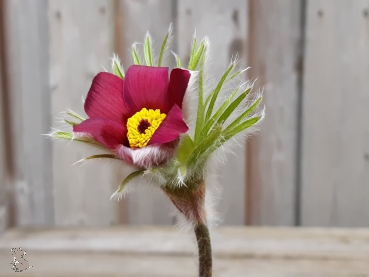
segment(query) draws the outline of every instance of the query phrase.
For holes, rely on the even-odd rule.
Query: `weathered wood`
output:
[[[3,11],[3,4],[1,1],[0,6],[0,236],[7,226],[7,200],[6,198],[7,194],[6,187],[7,183],[6,160],[5,150],[6,142],[5,134],[6,134],[5,122],[7,119],[4,109],[4,101],[5,95],[3,79],[4,75],[3,68],[5,67],[1,66],[4,61],[3,57],[4,49],[3,50],[4,43],[2,34],[3,26],[3,17],[2,19]]]
[[[97,73],[109,67],[113,49],[113,38],[112,1],[104,0],[95,1],[81,0],[58,1],[52,0],[50,4],[49,14],[50,34],[50,82],[52,93],[52,116],[57,116],[59,112],[64,111],[68,108],[84,115],[82,97],[85,97],[90,87],[92,79]],[[75,162],[96,152],[75,143],[69,144],[57,141],[53,145],[53,163],[55,206],[55,225],[92,225],[105,226],[116,222],[115,206],[117,202],[109,201],[110,196],[119,184],[115,178],[115,172],[110,163],[93,162],[82,168],[78,165],[70,166]]]
[[[248,1],[239,0],[225,1],[200,1],[192,0],[190,1],[178,1],[178,7],[177,11],[178,15],[177,21],[178,37],[177,43],[178,47],[178,53],[183,63],[187,65],[189,59],[193,34],[196,29],[197,40],[199,40],[208,35],[211,43],[211,59],[209,63],[209,73],[213,74],[215,79],[219,79],[226,69],[232,59],[237,55],[240,59],[239,67],[243,68],[246,67],[246,52],[247,22]],[[233,152],[238,154],[228,154],[226,162],[221,165],[218,175],[219,183],[215,192],[220,199],[218,210],[224,224],[232,224],[239,225],[244,224],[245,212],[245,172],[246,164],[244,151],[242,146],[234,146]]]
[[[116,27],[121,31],[116,39],[118,40],[116,51],[122,59],[125,70],[134,63],[133,62],[130,50],[133,43],[137,42],[142,43],[146,32],[149,31],[154,41],[155,55],[159,54],[161,43],[164,38],[169,27],[173,20],[172,14],[173,2],[169,1],[151,0],[147,1],[143,0],[136,1],[120,0],[119,5],[118,23]],[[173,220],[170,212],[173,207],[165,195],[155,188],[148,188],[145,183],[144,186],[135,188],[128,196],[128,203],[129,222],[133,224],[171,224]],[[139,51],[143,58],[142,44],[137,44]],[[168,62],[164,65],[169,65]]]
[[[299,61],[300,23],[300,15],[301,1],[288,0],[278,1],[264,1],[250,0],[249,59],[251,68],[249,72],[249,78],[258,78],[254,86],[264,89],[264,102],[266,109],[266,117],[261,126],[261,135],[252,137],[248,143],[247,200],[247,223],[254,225],[294,225],[295,209],[296,159],[297,121],[298,80],[300,72],[298,67]]]
[[[9,249],[13,247],[20,247],[27,251],[27,259],[33,268],[21,273],[26,276],[68,276],[72,275],[86,276],[196,276],[196,264],[193,254],[196,250],[195,242],[190,240],[188,234],[182,233],[171,227],[164,228],[150,227],[121,227],[108,229],[34,230],[9,230],[0,240],[0,276],[11,276],[10,262],[12,258]],[[218,235],[213,237],[214,259],[214,276],[328,276],[366,276],[369,269],[369,229],[313,229],[273,228],[228,228],[217,229]]]
[[[309,0],[307,6],[306,47],[303,92],[303,133],[302,196],[302,224],[306,226],[314,225],[325,226],[369,226],[369,126],[368,122],[369,114],[369,9],[369,0],[353,1],[337,0],[319,1]]]
[[[50,125],[50,109],[49,72],[48,68],[49,58],[48,50],[49,44],[49,35],[47,14],[48,8],[48,1],[44,0],[24,2],[16,0],[5,2],[5,16],[6,32],[5,36],[8,58],[7,68],[9,72],[9,94],[12,105],[10,109],[11,123],[9,133],[12,139],[14,156],[15,182],[17,205],[17,224],[22,225],[37,225],[41,224],[52,225],[54,221],[52,176],[51,153],[51,144],[40,136],[48,132]]]

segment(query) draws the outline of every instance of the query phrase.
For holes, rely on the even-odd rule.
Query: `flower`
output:
[[[135,167],[134,171],[125,177],[112,197],[120,198],[124,193],[127,184],[136,178],[152,177],[149,182],[155,185],[165,193],[184,218],[194,229],[198,243],[200,277],[211,276],[211,247],[208,226],[211,222],[211,198],[207,192],[209,181],[209,173],[215,172],[214,164],[208,162],[217,154],[224,154],[224,148],[231,148],[237,140],[254,131],[256,125],[264,118],[264,109],[259,107],[262,100],[261,92],[251,93],[253,83],[242,81],[242,74],[245,70],[236,69],[237,61],[233,60],[218,81],[211,85],[207,84],[206,67],[210,44],[208,39],[204,38],[199,44],[194,36],[187,68],[182,70],[181,59],[175,54],[177,65],[168,78],[169,69],[161,66],[172,30],[171,26],[162,44],[158,60],[153,59],[153,50],[151,36],[147,34],[143,45],[144,59],[147,66],[142,66],[143,62],[135,43],[132,47],[132,56],[135,65],[128,68],[126,75],[117,55],[112,58],[112,73],[105,72],[97,74],[93,81],[85,102],[85,112],[90,118],[86,119],[71,110],[65,113],[64,122],[73,126],[73,132],[54,129],[50,136],[54,138],[78,141],[102,148],[110,153],[92,155],[80,161],[96,159],[120,159]],[[186,111],[187,124],[184,119],[182,110]],[[182,105],[187,90],[186,105]]]
[[[93,80],[85,102],[84,109],[89,118],[81,123],[73,127],[73,132],[88,134],[118,155],[123,161],[140,168],[148,168],[155,167],[164,163],[173,156],[177,140],[180,135],[188,131],[188,127],[182,116],[182,104],[191,74],[188,70],[176,68],[171,71],[169,81],[168,74],[168,67],[154,67],[134,65],[127,70],[125,80],[108,72],[98,73]]]

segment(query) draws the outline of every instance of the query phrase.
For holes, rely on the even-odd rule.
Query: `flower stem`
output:
[[[211,277],[212,275],[212,257],[211,242],[210,237],[209,230],[206,224],[204,223],[197,223],[195,226],[194,230],[195,232],[198,245],[199,259],[199,277]]]

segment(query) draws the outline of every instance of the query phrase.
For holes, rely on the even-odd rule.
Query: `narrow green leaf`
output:
[[[75,122],[65,119],[64,120],[65,122],[70,125],[75,126],[79,124],[80,123]]]
[[[234,79],[236,77],[250,68],[249,66],[248,68],[238,71],[230,76],[229,79],[230,80]]]
[[[158,62],[158,66],[159,68],[162,64],[162,62],[165,52],[167,43],[171,35],[173,28],[172,29],[172,25],[171,23],[168,31],[161,46],[161,49]]]
[[[124,79],[124,73],[122,69],[120,64],[118,64],[118,62],[115,58],[113,61],[113,74],[121,78],[122,79]]]
[[[218,120],[219,123],[224,123],[233,112],[239,105],[244,99],[247,96],[251,89],[247,89],[247,90],[237,97],[227,108],[223,113]]]
[[[115,156],[116,155],[110,154],[96,154],[98,155],[94,155],[84,158],[83,160],[101,159],[105,158],[114,159],[118,159],[118,160],[120,159]]]
[[[197,145],[199,141],[202,128],[203,128],[204,120],[205,107],[204,104],[204,68],[205,58],[203,55],[201,63],[201,67],[199,75],[198,99],[198,105],[196,123],[194,141],[195,139],[195,145]]]
[[[51,132],[50,136],[56,138],[62,139],[73,140],[73,133],[69,132],[59,131],[57,131],[52,133]]]
[[[213,146],[220,137],[222,133],[222,126],[218,124],[209,135],[202,140],[200,144],[196,147],[188,160],[187,164],[191,166],[195,164],[198,159]]]
[[[206,51],[205,40],[205,38],[201,43],[198,50],[196,52],[193,57],[192,62],[191,60],[188,68],[190,69],[188,70],[196,70],[197,67],[200,61],[202,60],[204,52]]]
[[[192,45],[190,57],[188,69],[189,68],[191,71],[190,66],[193,62],[194,57],[196,53],[197,45],[197,43],[196,36],[194,36]]]
[[[81,121],[81,122],[85,120],[85,118],[84,118],[75,112],[71,111],[67,111],[69,112],[66,112],[66,114],[75,118]]]
[[[201,136],[199,137],[204,137],[206,136],[208,132],[214,124],[214,123],[218,121],[219,118],[223,113],[232,99],[239,89],[239,87],[237,87],[228,97],[216,112],[210,119],[206,121],[206,124],[201,132]]]
[[[224,139],[227,140],[229,139],[238,133],[252,126],[258,122],[261,118],[261,116],[256,116],[258,117],[254,117],[242,123],[225,133],[224,134]]]
[[[150,34],[149,36],[148,32],[145,38],[144,47],[144,55],[147,67],[148,66],[153,66],[152,48],[152,44]]]
[[[136,177],[141,176],[144,172],[144,170],[138,170],[140,171],[136,171],[130,174],[122,181],[115,194],[118,194],[122,192],[125,187],[130,181]]]
[[[210,102],[206,115],[205,120],[206,121],[211,117],[216,100],[223,85],[227,77],[232,70],[234,66],[234,63],[231,63],[230,65],[221,78],[221,79],[216,87],[208,97],[208,99],[211,99]]]
[[[176,66],[177,68],[181,68],[181,61],[178,55],[173,52],[171,53],[175,56],[176,62]]]
[[[135,65],[141,65],[141,62],[139,56],[137,52],[136,44],[133,44],[132,47],[132,53],[133,61]]]
[[[259,97],[251,106],[236,119],[228,126],[227,127],[224,131],[224,133],[226,133],[231,130],[244,120],[246,117],[252,113],[262,100],[262,97]]]
[[[190,136],[188,134],[182,137],[180,145],[178,147],[177,153],[177,157],[178,161],[182,164],[186,164],[187,161],[192,153],[194,149],[194,143]]]

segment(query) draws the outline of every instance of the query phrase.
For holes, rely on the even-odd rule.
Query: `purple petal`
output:
[[[77,133],[85,133],[90,135],[97,141],[104,145],[110,149],[115,150],[121,145],[127,143],[127,139],[126,137],[127,131],[125,126],[116,122],[112,120],[106,119],[87,119],[78,125],[74,126],[73,131]]]
[[[191,73],[187,70],[177,68],[172,70],[170,75],[169,92],[169,98],[170,104],[172,107],[175,103],[176,104],[181,108],[182,108],[182,104],[185,93],[187,89],[188,85],[191,75]]]
[[[188,127],[183,118],[182,112],[178,105],[174,105],[158,128],[155,132],[148,144],[148,145],[159,144],[170,142],[177,139],[179,135],[188,132]]]
[[[122,95],[124,81],[120,78],[110,73],[102,72],[97,74],[93,80],[85,102],[84,107],[86,114],[91,118],[105,118],[113,120],[118,122],[122,122],[123,116],[124,107]]]
[[[168,67],[153,67],[133,65],[127,70],[124,85],[123,98],[126,105],[130,110],[130,116],[144,108],[151,109],[160,109],[161,112],[167,113],[170,109],[167,98],[169,81],[168,78]]]

